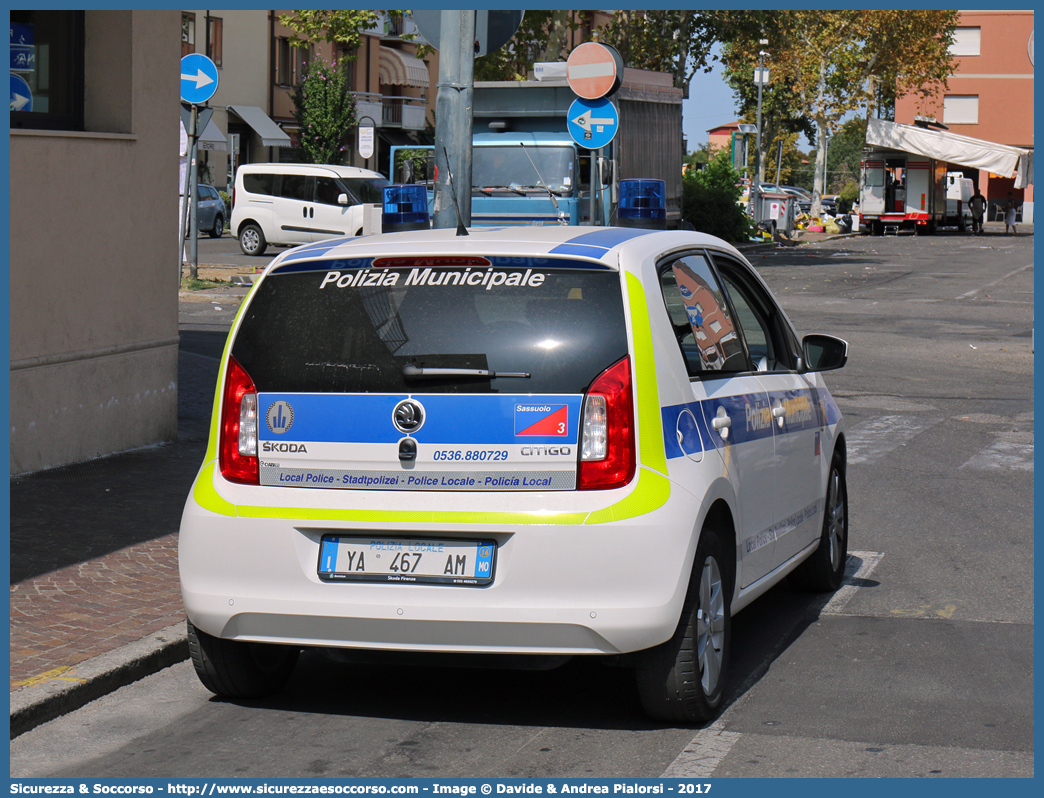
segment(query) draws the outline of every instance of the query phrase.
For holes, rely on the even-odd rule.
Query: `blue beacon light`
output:
[[[625,179],[619,181],[619,202],[616,226],[650,229],[666,229],[665,188],[665,181],[656,179]]]
[[[382,233],[430,229],[430,221],[428,206],[427,189],[422,185],[400,185],[386,186],[383,191]]]

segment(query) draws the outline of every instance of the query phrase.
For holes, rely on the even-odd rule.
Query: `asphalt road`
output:
[[[851,577],[830,602],[779,586],[736,617],[727,708],[708,728],[659,726],[643,718],[630,672],[582,658],[553,671],[527,672],[341,664],[312,653],[303,657],[288,689],[266,702],[223,702],[212,699],[184,662],[19,737],[11,743],[12,776],[139,777],[327,776],[512,777],[624,776],[629,777],[998,777],[1033,776],[1033,238],[947,235],[858,238],[755,254],[751,258],[801,331],[834,333],[850,341],[849,365],[826,376],[848,428]],[[208,301],[182,304],[183,347],[214,357],[236,305]]]

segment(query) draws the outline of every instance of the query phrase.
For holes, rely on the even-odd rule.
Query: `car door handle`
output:
[[[729,429],[731,426],[731,419],[727,414],[723,407],[719,407],[716,416],[712,419],[711,424],[712,428],[719,433],[723,440],[727,440]]]
[[[785,422],[785,408],[782,403],[780,403],[773,407],[771,412],[774,419],[776,419],[779,427],[782,428]]]

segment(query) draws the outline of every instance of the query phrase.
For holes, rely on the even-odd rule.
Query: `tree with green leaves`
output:
[[[901,96],[912,92],[927,97],[943,86],[956,65],[949,53],[958,12],[914,10],[799,10],[795,11],[734,11],[704,12],[715,16],[716,29],[727,44],[726,52],[736,65],[756,60],[759,51],[765,50],[773,81],[788,87],[794,100],[794,115],[804,115],[814,124],[816,133],[816,164],[812,212],[818,214],[825,181],[826,142],[844,117],[863,108],[868,116],[878,108],[881,98]]]
[[[733,167],[731,154],[727,148],[720,150],[702,170],[689,169],[683,180],[682,209],[682,219],[691,224],[695,229],[733,242],[746,240],[750,236],[751,226],[750,219],[739,202],[741,194],[740,177]]]
[[[300,127],[300,153],[305,163],[340,164],[344,162],[344,153],[348,136],[356,124],[356,102],[348,84],[347,73],[344,62],[327,62],[321,58],[314,58],[306,64],[303,80],[293,89],[294,116]]]
[[[475,80],[491,81],[526,80],[535,62],[564,60],[568,54],[566,47],[569,32],[577,29],[580,23],[575,13],[567,10],[526,10],[516,33],[506,45],[475,60],[474,71]]]
[[[346,57],[352,59],[356,57],[354,52],[360,45],[363,32],[374,29],[381,20],[381,13],[386,14],[391,20],[400,19],[408,12],[400,10],[390,10],[382,12],[363,10],[342,9],[340,10],[300,10],[279,16],[279,22],[294,32],[289,40],[291,45],[297,47],[307,46],[320,41],[341,44],[349,51]]]
[[[865,140],[867,122],[865,118],[854,118],[845,122],[828,142],[827,153],[826,175],[824,185],[824,194],[837,193],[850,181],[858,179]]]
[[[687,99],[691,79],[701,68],[707,71],[711,48],[718,39],[716,19],[707,13],[681,10],[634,10],[613,12],[611,22],[598,30],[598,39],[617,48],[627,66],[664,72],[673,75],[674,87],[682,89]]]

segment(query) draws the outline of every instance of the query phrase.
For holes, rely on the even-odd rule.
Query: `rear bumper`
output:
[[[610,523],[523,524],[374,523],[250,517],[214,513],[189,497],[182,521],[179,556],[183,597],[189,620],[202,631],[225,638],[296,645],[410,651],[546,654],[614,654],[644,649],[665,641],[675,630],[686,590],[695,546],[693,531],[700,503],[685,491],[674,489],[666,503],[650,513]],[[482,537],[498,541],[495,579],[490,586],[476,587],[323,581],[316,575],[322,535],[362,531],[387,535]],[[368,492],[296,489],[298,496],[352,502]],[[475,500],[489,505],[490,496],[455,495],[461,506]],[[528,494],[524,499],[539,507],[543,494]]]

